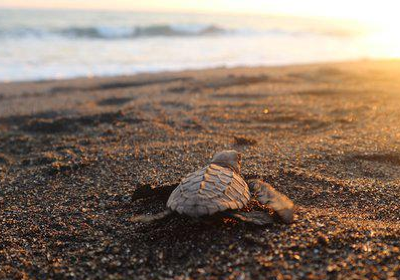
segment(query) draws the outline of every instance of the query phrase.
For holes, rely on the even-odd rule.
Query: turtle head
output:
[[[234,150],[225,150],[214,154],[211,163],[226,167],[232,168],[236,173],[240,173],[241,167],[241,154],[238,152]]]

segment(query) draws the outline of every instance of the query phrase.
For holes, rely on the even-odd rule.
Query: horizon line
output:
[[[114,9],[98,8],[86,8],[64,7],[29,7],[7,6],[2,6],[0,3],[0,12],[2,9],[7,10],[14,10],[37,11],[80,11],[84,12],[88,11],[99,12],[114,12],[127,13],[131,12],[142,13],[167,14],[208,15],[235,16],[233,15],[248,16],[268,17],[285,18],[293,18],[307,20],[320,20],[340,22],[359,22],[357,23],[364,22],[358,19],[344,18],[340,18],[323,16],[299,15],[294,14],[274,13],[241,12],[206,11],[180,10],[174,11],[169,9],[163,10],[159,9],[151,10],[129,8],[127,9],[118,8]]]

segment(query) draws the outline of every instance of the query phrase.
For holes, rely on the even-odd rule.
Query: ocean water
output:
[[[400,50],[399,46],[394,46],[375,40],[380,33],[355,22],[335,22],[327,20],[269,16],[242,16],[145,13],[129,12],[29,10],[28,10],[0,10],[0,81],[17,81],[117,75],[170,70],[195,69],[218,67],[276,65],[372,58],[383,58],[393,56],[393,50]]]

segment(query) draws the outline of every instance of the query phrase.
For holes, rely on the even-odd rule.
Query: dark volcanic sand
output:
[[[335,279],[400,279],[400,62],[361,62],[351,63],[273,68],[250,68],[222,69],[113,78],[81,79],[51,82],[0,84],[0,278],[5,279]],[[132,224],[128,219],[134,215],[161,212],[169,193],[184,175],[208,163],[213,153],[228,148],[243,152],[243,176],[247,178],[262,177],[297,203],[296,222],[290,225],[277,224],[265,227],[252,226],[218,218],[198,222],[178,216],[151,224]],[[250,208],[260,208],[255,202]]]

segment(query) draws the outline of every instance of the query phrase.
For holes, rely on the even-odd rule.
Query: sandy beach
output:
[[[400,279],[400,61],[363,61],[356,62],[261,68],[241,68],[175,72],[118,77],[0,84],[0,279]],[[289,225],[278,224],[262,227],[244,224],[228,219],[208,219],[196,221],[177,215],[151,224],[131,223],[130,219],[133,215],[162,212],[169,194],[185,175],[208,163],[213,153],[224,149],[235,149],[243,154],[242,176],[246,179],[261,178],[291,198],[296,204],[295,222]],[[256,203],[252,203],[248,210],[263,208]]]

